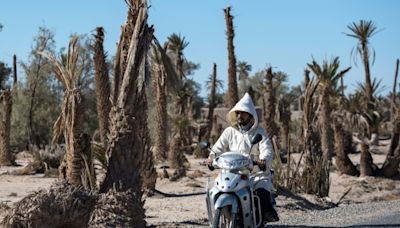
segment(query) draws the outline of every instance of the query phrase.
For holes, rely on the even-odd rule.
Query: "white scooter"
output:
[[[229,228],[241,227],[246,228],[252,228],[263,227],[262,215],[260,208],[261,202],[260,197],[253,192],[257,187],[257,183],[262,180],[268,180],[273,175],[266,175],[264,171],[259,171],[255,173],[251,173],[254,165],[250,155],[246,155],[239,152],[226,152],[221,155],[213,159],[213,165],[208,167],[212,170],[219,167],[221,170],[214,182],[214,185],[209,190],[209,184],[207,181],[206,194],[206,200],[209,224],[214,228],[220,228],[224,227]],[[256,144],[261,141],[262,135],[256,135],[251,141],[252,145]],[[203,149],[207,148],[211,151],[209,144],[204,142],[199,144]],[[270,184],[269,192],[273,191],[272,181],[268,181]]]

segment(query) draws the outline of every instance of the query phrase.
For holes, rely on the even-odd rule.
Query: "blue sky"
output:
[[[200,64],[200,68],[192,77],[203,86],[211,72],[213,62],[217,63],[217,78],[227,81],[227,56],[224,13],[222,9],[231,4],[236,36],[234,40],[237,61],[247,61],[253,68],[251,75],[269,65],[276,71],[286,72],[289,76],[289,85],[299,85],[303,78],[303,70],[313,58],[320,63],[325,59],[329,60],[339,55],[342,69],[352,65],[352,69],[345,77],[345,82],[349,88],[347,92],[352,92],[356,83],[364,80],[363,68],[360,61],[355,65],[350,55],[351,50],[356,44],[356,40],[343,34],[349,32],[346,26],[361,19],[372,20],[381,31],[371,38],[371,44],[376,52],[376,60],[371,68],[372,76],[381,79],[386,88],[382,93],[387,94],[392,86],[396,59],[400,57],[400,1],[392,0],[337,0],[333,1],[321,0],[254,0],[250,1],[240,0],[223,1],[217,0],[150,0],[149,23],[154,25],[156,37],[163,43],[171,33],[180,33],[190,43],[184,53],[187,59]],[[83,34],[92,34],[96,26],[103,26],[106,32],[105,39],[105,48],[110,56],[114,55],[120,32],[120,25],[124,23],[127,9],[123,0],[39,0],[32,1],[13,0],[2,0],[0,10],[0,23],[4,26],[0,34],[0,60],[11,66],[12,55],[16,54],[19,60],[26,61],[34,38],[37,34],[39,26],[44,26],[55,31],[57,49],[67,46],[69,37],[72,33]],[[207,95],[203,88],[202,96]]]

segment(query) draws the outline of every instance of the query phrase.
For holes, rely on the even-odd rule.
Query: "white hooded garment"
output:
[[[215,144],[213,145],[211,155],[215,152],[213,156],[217,156],[224,152],[229,151],[237,151],[246,154],[252,153],[250,154],[258,155],[258,158],[266,161],[266,170],[270,170],[274,157],[273,148],[269,137],[263,128],[259,126],[259,122],[255,107],[251,98],[247,92],[243,97],[228,113],[227,117],[231,124],[231,126],[226,128]],[[251,114],[254,119],[254,123],[249,130],[243,133],[239,131],[235,111],[243,111]],[[256,134],[260,134],[262,136],[262,140],[258,144],[254,145],[250,153],[251,145],[250,141]]]

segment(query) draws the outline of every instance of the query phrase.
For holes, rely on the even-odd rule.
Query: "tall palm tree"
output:
[[[109,123],[109,113],[111,109],[110,94],[110,86],[108,68],[106,60],[106,54],[103,47],[104,35],[104,29],[101,27],[96,28],[95,43],[93,48],[94,54],[95,81],[96,89],[96,101],[99,124],[100,139],[105,148],[107,147],[107,135]]]
[[[326,161],[330,160],[333,154],[334,149],[333,138],[333,129],[331,124],[332,100],[331,100],[337,85],[338,80],[346,74],[351,68],[350,67],[342,71],[338,72],[339,66],[339,58],[335,57],[331,63],[328,63],[325,59],[321,67],[314,59],[311,64],[308,64],[309,69],[316,75],[319,81],[319,91],[320,115],[321,137],[321,143],[323,154],[323,156]]]
[[[376,25],[371,21],[361,20],[357,23],[353,22],[353,23],[347,26],[347,27],[352,33],[346,35],[357,39],[358,43],[355,49],[355,57],[358,53],[361,57],[363,62],[365,74],[365,95],[368,100],[369,104],[373,102],[372,84],[371,80],[370,65],[370,58],[371,52],[369,40],[374,35],[378,32]],[[372,51],[373,56],[375,56],[373,49]],[[374,61],[374,59],[371,60]]]
[[[83,72],[83,68],[80,64],[80,57],[78,49],[78,36],[73,36],[70,41],[67,55],[65,57],[65,61],[59,61],[52,55],[46,52],[39,52],[37,53],[48,59],[53,66],[56,77],[61,82],[64,87],[64,97],[60,115],[55,123],[53,131],[53,143],[57,142],[62,131],[63,133],[66,146],[66,154],[65,158],[66,162],[65,178],[72,184],[78,186],[82,185],[81,178],[83,148],[82,141],[83,129],[82,125],[84,114],[83,96],[78,82]],[[60,170],[61,175],[64,175],[64,170]]]
[[[152,49],[152,59],[153,75],[152,79],[153,89],[153,94],[155,99],[156,117],[156,131],[154,139],[154,153],[157,159],[164,162],[167,158],[168,147],[167,144],[167,116],[167,107],[166,86],[167,84],[166,71],[163,64],[161,53],[158,51],[156,46],[154,45]]]
[[[174,60],[175,58],[175,63],[174,63],[177,74],[181,79],[182,81],[185,77],[185,76],[183,68],[185,59],[183,53],[184,49],[190,44],[185,39],[185,37],[183,37],[179,34],[174,33],[168,37],[168,49],[173,55]]]
[[[167,47],[168,51],[171,55],[174,60],[174,64],[176,73],[180,79],[181,83],[181,87],[177,90],[173,96],[173,102],[176,107],[172,117],[173,119],[174,129],[175,129],[172,137],[172,141],[169,148],[168,156],[168,160],[170,164],[173,168],[182,168],[184,160],[183,150],[188,144],[191,139],[187,136],[191,135],[184,132],[188,129],[189,119],[189,111],[187,107],[190,97],[190,93],[184,70],[184,66],[185,58],[183,53],[184,49],[190,44],[185,39],[185,37],[183,37],[179,34],[174,33],[168,37],[168,43]]]
[[[228,107],[231,108],[239,101],[238,95],[237,81],[236,76],[237,78],[236,72],[237,68],[236,63],[236,59],[234,51],[234,45],[233,41],[234,37],[233,16],[230,13],[231,7],[229,6],[224,9],[224,12],[227,30],[226,35],[227,33],[227,40],[228,58],[229,62],[228,71]]]

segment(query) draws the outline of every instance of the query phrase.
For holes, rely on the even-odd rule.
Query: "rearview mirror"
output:
[[[253,145],[259,143],[262,139],[262,138],[261,134],[256,134],[251,140],[251,144]]]
[[[199,145],[201,149],[205,149],[209,148],[210,144],[208,141],[201,141],[203,142],[199,142]]]

